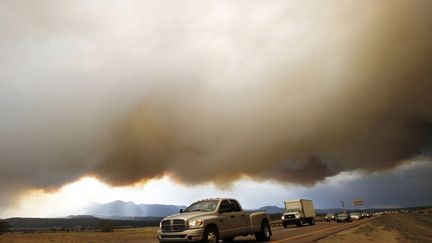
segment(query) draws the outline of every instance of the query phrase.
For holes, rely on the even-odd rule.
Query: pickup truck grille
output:
[[[170,231],[171,229],[171,221],[169,220],[165,220],[163,221],[162,222],[162,228],[161,226],[162,231]]]
[[[186,228],[185,221],[183,220],[175,219],[173,220],[166,220],[162,221],[162,229],[161,227],[162,232],[178,232],[186,230]]]
[[[289,215],[284,215],[285,217],[285,219],[294,219],[295,217],[295,215],[291,214],[287,214]]]

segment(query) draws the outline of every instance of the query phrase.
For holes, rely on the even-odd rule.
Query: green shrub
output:
[[[103,232],[113,232],[114,228],[113,222],[110,220],[102,220],[100,224],[100,230]]]
[[[8,232],[11,227],[6,221],[2,220],[0,220],[0,235],[6,232]]]

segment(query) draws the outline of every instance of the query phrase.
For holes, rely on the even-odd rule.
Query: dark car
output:
[[[345,222],[352,222],[352,220],[349,213],[339,213],[341,214],[337,214],[336,218],[336,222],[340,223]]]
[[[336,217],[334,213],[328,213],[325,217],[326,222],[328,222],[335,221],[336,219]]]

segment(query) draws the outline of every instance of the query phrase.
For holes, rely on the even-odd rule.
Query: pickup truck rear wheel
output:
[[[219,239],[219,237],[217,229],[211,226],[208,226],[205,230],[203,236],[202,243],[218,243]]]
[[[257,241],[270,241],[271,235],[271,231],[269,223],[267,221],[263,221],[261,225],[261,228],[260,232],[256,233],[255,236]]]

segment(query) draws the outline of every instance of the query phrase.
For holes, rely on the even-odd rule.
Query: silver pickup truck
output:
[[[272,233],[270,227],[268,214],[265,212],[245,212],[240,205],[235,199],[223,198],[216,199],[207,199],[196,202],[191,205],[184,210],[180,210],[180,213],[166,217],[161,221],[160,228],[157,233],[160,242],[193,242],[216,243],[221,239],[228,242],[233,241],[236,236],[246,236],[253,233],[258,241],[269,241]]]

